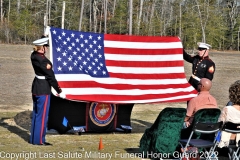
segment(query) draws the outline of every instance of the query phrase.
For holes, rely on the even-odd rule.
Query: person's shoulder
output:
[[[224,112],[228,115],[229,114],[234,115],[238,114],[236,115],[240,116],[240,110],[239,110],[233,106],[225,106],[223,109]]]
[[[31,55],[35,55],[37,52],[36,51],[32,51],[31,54]]]
[[[208,57],[208,58],[205,59],[210,63],[211,63],[215,64],[213,60],[212,59]]]
[[[192,102],[199,101],[197,100],[202,97],[199,96],[199,93],[197,96],[192,98],[192,99],[189,100],[189,102],[194,103]]]
[[[212,94],[208,93],[212,99],[216,100],[217,101],[216,99]]]
[[[217,99],[213,96],[211,94],[211,97],[213,101],[213,102],[216,106],[217,108],[218,106]]]
[[[40,61],[38,62],[46,61],[47,60],[45,56],[40,54],[36,52],[34,53],[32,53],[31,58],[33,60]]]
[[[222,111],[228,112],[226,111],[230,110],[234,109],[235,110],[233,106],[225,106],[222,108]]]
[[[32,52],[30,57],[32,58],[30,59],[34,59],[36,56],[37,52],[34,51]]]

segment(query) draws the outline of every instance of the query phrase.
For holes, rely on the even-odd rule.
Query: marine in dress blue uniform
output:
[[[45,135],[46,137],[46,128],[49,109],[50,104],[51,88],[52,87],[53,87],[59,95],[62,91],[59,86],[52,69],[52,64],[51,62],[45,55],[48,45],[48,38],[42,38],[33,42],[35,46],[34,50],[31,55],[31,60],[33,68],[35,73],[35,77],[32,84],[32,92],[33,108],[32,119],[31,130],[30,141],[28,141],[32,144],[39,145],[51,145],[50,143],[46,142]]]
[[[183,52],[183,57],[187,62],[192,63],[192,74],[189,80],[189,82],[197,91],[198,87],[198,84],[201,78],[206,78],[212,81],[212,80],[214,76],[215,68],[215,64],[209,57],[209,48],[211,47],[209,44],[200,42],[198,44],[198,55],[192,56],[186,53],[184,49]]]

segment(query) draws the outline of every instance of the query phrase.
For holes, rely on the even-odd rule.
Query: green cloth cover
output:
[[[186,109],[184,108],[173,108],[167,107],[162,110],[152,126],[150,128],[146,129],[140,141],[140,153],[144,153],[145,157],[147,152],[150,153],[150,152],[157,153],[162,153],[167,154],[165,153],[173,154],[173,153],[176,149],[178,145],[178,141],[180,138],[181,131],[186,113]]]

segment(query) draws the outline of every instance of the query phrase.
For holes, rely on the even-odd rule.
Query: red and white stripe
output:
[[[170,102],[175,102],[186,101],[196,96],[197,92],[187,81],[184,70],[183,54],[182,43],[178,37],[129,36],[127,35],[114,35],[106,34],[104,38],[104,53],[107,67],[110,77],[106,78],[95,78],[85,74],[56,74],[56,78],[58,81],[60,86],[65,94],[67,99],[83,101],[92,101],[110,103],[147,103]]]

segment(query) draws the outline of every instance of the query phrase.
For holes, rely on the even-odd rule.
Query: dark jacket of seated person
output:
[[[209,92],[212,86],[212,82],[208,79],[207,78],[203,78],[199,81],[198,88],[199,94],[195,97],[190,100],[187,107],[187,111],[186,116],[184,120],[184,123],[183,128],[185,128],[189,127],[193,120],[194,116],[194,115],[198,110],[206,108],[218,108],[216,99],[209,93],[211,92]]]

